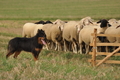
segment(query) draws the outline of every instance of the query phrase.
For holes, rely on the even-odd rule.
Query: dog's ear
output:
[[[45,33],[42,29],[38,29],[37,33],[39,33],[43,35],[45,35]]]
[[[38,28],[37,33],[39,33],[39,29]]]
[[[37,33],[40,33],[41,29],[38,29]]]

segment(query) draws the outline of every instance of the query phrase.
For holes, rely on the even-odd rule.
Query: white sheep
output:
[[[78,45],[77,47],[78,39],[78,35],[81,30],[83,27],[83,26],[93,24],[92,21],[91,17],[86,17],[84,18],[79,21],[70,21],[64,25],[63,33],[62,36],[63,34],[64,46],[64,51],[72,50],[70,48],[69,50],[69,45],[71,45],[72,49],[73,52],[76,53],[77,53],[78,50],[77,49]]]
[[[104,33],[108,26],[108,21],[104,19],[102,20],[100,20],[99,23],[101,23],[100,26],[93,26],[95,25],[91,26],[93,25],[88,25],[81,30],[79,34],[79,39],[80,51],[78,51],[82,54],[83,53],[82,50],[82,45],[83,47],[82,43],[84,42],[85,43],[86,53],[87,55],[89,51],[89,45],[92,41],[93,37],[92,38],[91,33],[93,33],[95,27],[97,29],[98,33],[104,32],[102,33]],[[98,39],[96,40],[100,42],[100,40]]]
[[[33,37],[34,35],[34,28],[35,28],[37,24],[31,23],[25,23],[23,27],[23,29],[22,36],[25,37]]]
[[[34,35],[36,35],[38,30],[38,29],[42,29],[44,25],[42,24],[37,24],[35,28],[34,29]]]

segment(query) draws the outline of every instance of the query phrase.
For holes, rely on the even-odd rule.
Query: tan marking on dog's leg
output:
[[[35,58],[33,59],[36,61],[39,59]]]
[[[6,56],[7,59],[10,55],[15,54],[9,51],[8,52]]]
[[[14,55],[14,58],[18,58],[17,57],[20,53],[22,51],[16,51]]]
[[[34,61],[37,61],[38,60],[35,56],[33,52],[32,54],[34,58]]]

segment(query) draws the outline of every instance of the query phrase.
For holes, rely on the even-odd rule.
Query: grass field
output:
[[[103,64],[97,68],[91,67],[91,65],[87,60],[92,56],[81,54],[74,54],[70,52],[64,53],[66,52],[58,51],[60,52],[51,50],[47,51],[48,50],[42,50],[41,54],[39,56],[39,60],[36,62],[34,62],[32,54],[23,51],[18,57],[17,59],[14,59],[13,56],[10,57],[6,60],[5,56],[7,51],[6,52],[8,41],[14,37],[21,37],[22,30],[22,26],[27,22],[35,22],[39,20],[51,20],[53,21],[59,18],[63,20],[79,20],[84,17],[89,16],[90,16],[94,19],[100,19],[104,18],[108,19],[113,18],[120,19],[120,0],[0,0],[0,80],[120,80],[120,75],[119,77],[120,71],[120,65],[112,64]],[[120,57],[112,57],[112,59],[120,60]],[[103,58],[103,56],[101,56],[97,58]]]
[[[65,20],[81,20],[79,19],[88,16],[90,16],[95,19],[100,19],[104,18],[108,19],[113,18],[120,19],[120,0],[87,0],[54,0],[16,0],[1,0],[0,3],[0,19],[5,20],[23,20],[25,19],[30,20],[42,20],[40,19],[48,20],[48,19],[52,20],[52,19],[54,20],[58,18]]]

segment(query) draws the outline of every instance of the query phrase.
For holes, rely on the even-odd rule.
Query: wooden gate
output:
[[[112,56],[120,56],[120,53],[116,53],[119,51],[120,51],[120,43],[97,43],[96,41],[96,37],[99,36],[105,36],[116,37],[120,37],[120,35],[115,35],[101,34],[97,34],[97,29],[94,29],[94,33],[90,34],[93,36],[93,42],[89,45],[92,46],[93,46],[92,52],[89,52],[90,55],[92,55],[92,59],[87,60],[90,62],[91,62],[92,66],[96,66],[96,67],[103,63],[111,63],[120,64],[120,61],[114,60],[106,60]],[[97,46],[118,46],[118,48],[112,52],[111,53],[105,52],[97,52]],[[102,60],[96,60],[96,54],[97,56],[100,55],[106,55],[106,57]]]

